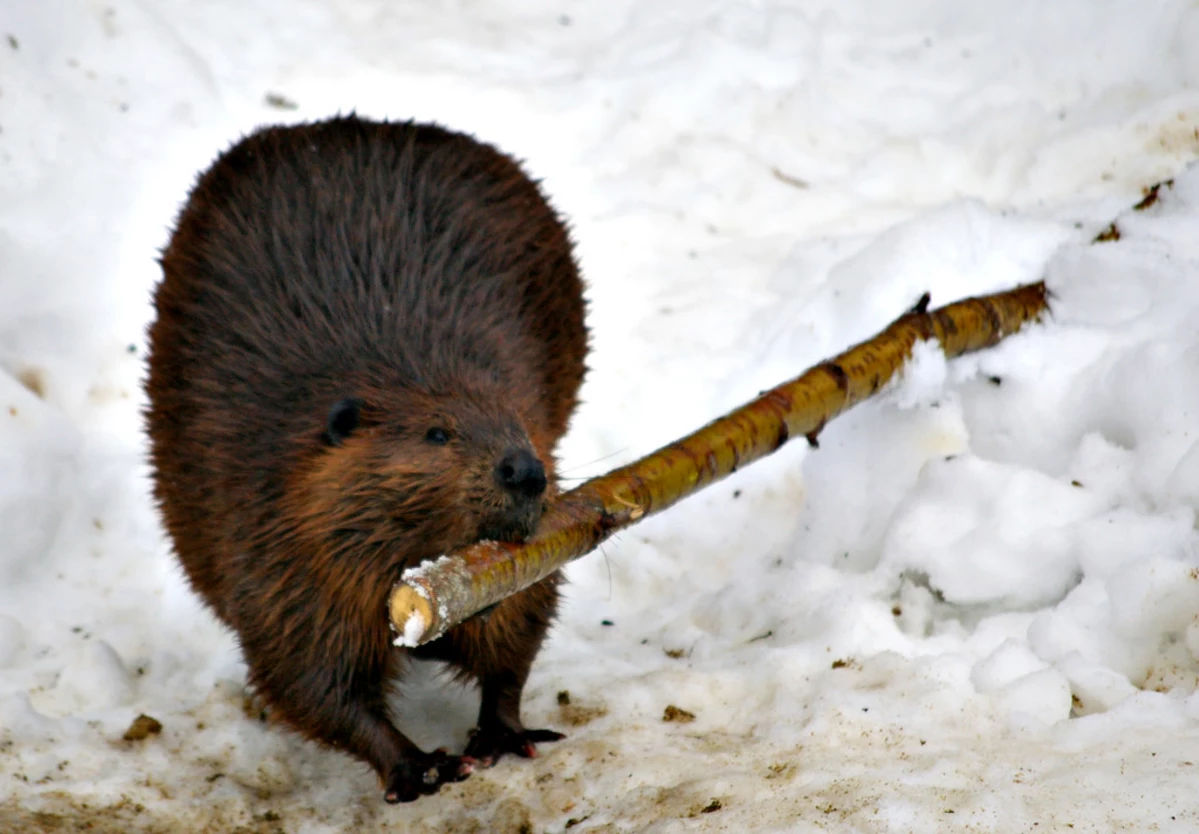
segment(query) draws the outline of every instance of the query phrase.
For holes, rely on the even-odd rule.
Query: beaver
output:
[[[160,260],[163,276],[154,293],[156,316],[149,328],[146,423],[154,495],[190,586],[238,637],[251,685],[278,719],[304,736],[362,759],[380,775],[388,802],[411,801],[507,754],[535,755],[534,744],[564,738],[558,732],[525,728],[519,709],[524,684],[556,610],[560,577],[553,575],[411,653],[393,647],[385,604],[403,569],[480,539],[520,540],[536,529],[545,500],[556,491],[555,448],[575,409],[587,354],[584,291],[566,225],[514,159],[473,137],[432,124],[366,120],[352,114],[309,123],[260,129],[228,148],[194,184]],[[387,698],[409,655],[441,660],[482,690],[478,720],[463,756],[421,750],[392,724]]]

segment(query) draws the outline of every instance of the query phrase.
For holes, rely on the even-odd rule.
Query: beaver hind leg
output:
[[[487,767],[507,753],[529,758],[536,756],[536,744],[564,739],[564,734],[549,729],[527,729],[521,720],[520,705],[524,687],[533,661],[543,641],[557,606],[559,577],[555,575],[505,599],[487,611],[486,615],[474,617],[450,630],[445,636],[416,650],[417,656],[445,661],[459,673],[478,682],[482,694],[478,722],[464,753],[465,760]]]
[[[426,754],[394,726],[387,711],[380,681],[365,681],[348,694],[314,703],[294,704],[286,697],[279,698],[260,683],[259,688],[283,720],[312,737],[364,760],[375,769],[384,785],[384,798],[387,803],[409,802],[438,791],[443,783],[463,781],[472,773],[473,763],[440,749]],[[312,670],[306,683],[312,683]]]
[[[502,673],[482,677],[480,681],[481,699],[478,724],[472,733],[463,756],[469,762],[477,762],[483,767],[489,767],[505,754],[514,754],[526,758],[536,757],[536,743],[557,741],[566,737],[563,733],[547,729],[526,729],[520,717],[519,706],[532,657],[523,669],[509,669]]]
[[[252,686],[270,707],[272,715],[309,738],[352,755],[371,765],[384,785],[384,800],[390,803],[415,801],[419,796],[436,793],[442,784],[468,778],[474,763],[441,750],[425,753],[393,724],[387,704],[388,681],[395,679],[402,659],[387,643],[385,629],[377,651],[354,652],[352,643],[333,630],[322,638],[307,631],[293,642],[270,639],[268,630],[261,628],[241,628],[242,644]],[[295,645],[308,649],[296,657]],[[242,624],[258,621],[243,619]]]

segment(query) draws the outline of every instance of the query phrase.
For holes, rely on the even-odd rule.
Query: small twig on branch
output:
[[[916,342],[936,338],[948,359],[991,346],[1047,311],[1047,291],[1043,281],[994,295],[970,298],[927,313],[927,296],[878,335],[813,368],[691,434],[635,462],[591,480],[560,496],[547,510],[535,535],[523,543],[481,542],[406,571],[390,595],[389,611],[397,645],[413,647],[437,638],[449,628],[510,595],[541,580],[570,561],[589,552],[615,532],[665,508],[754,461],[771,454],[791,438],[805,437],[813,444],[827,421],[878,391],[903,367]]]

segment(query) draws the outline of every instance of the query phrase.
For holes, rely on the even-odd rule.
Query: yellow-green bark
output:
[[[902,368],[916,342],[936,338],[948,359],[993,345],[1047,311],[1047,290],[1042,282],[993,295],[967,299],[930,312],[926,310],[928,298],[872,338],[786,382],[688,436],[565,493],[548,508],[535,535],[522,544],[495,542],[478,543],[406,572],[391,594],[389,612],[399,645],[415,646],[438,637],[448,628],[545,577],[572,560],[589,552],[613,533],[672,504],[756,460],[772,453],[791,438],[808,437],[812,441],[830,419],[876,392]]]

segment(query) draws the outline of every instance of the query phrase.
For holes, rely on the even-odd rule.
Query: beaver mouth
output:
[[[522,501],[484,517],[478,528],[478,540],[522,542],[536,530],[542,514],[542,501]]]

